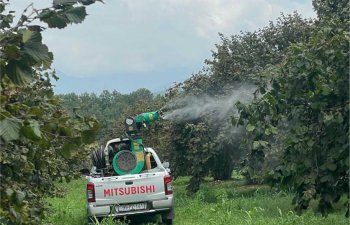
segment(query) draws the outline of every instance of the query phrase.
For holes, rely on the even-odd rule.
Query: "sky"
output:
[[[241,31],[253,31],[268,25],[269,21],[276,21],[282,11],[286,15],[297,11],[305,18],[312,18],[316,16],[310,0],[166,0],[104,0],[104,4],[98,2],[87,7],[88,17],[80,24],[69,25],[66,29],[46,29],[43,33],[43,41],[54,54],[54,60],[53,67],[60,78],[54,85],[55,94],[93,92],[98,94],[105,90],[111,91],[115,90],[122,93],[129,93],[140,88],[146,88],[154,92],[163,92],[174,84],[183,81],[203,68],[205,59],[211,59],[211,52],[220,41],[218,33],[222,33],[226,36],[237,34]],[[33,2],[36,9],[51,6],[51,0],[11,0],[9,8],[20,13],[28,5]]]

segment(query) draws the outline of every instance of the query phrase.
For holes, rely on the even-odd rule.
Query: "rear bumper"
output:
[[[105,217],[109,216],[116,217],[121,217],[130,215],[145,214],[152,213],[156,213],[170,210],[174,205],[174,201],[173,196],[170,196],[165,199],[161,200],[153,201],[148,204],[150,205],[149,209],[137,211],[124,212],[120,213],[120,212],[116,213],[113,209],[114,209],[114,205],[111,205],[97,206],[93,203],[89,203],[87,206],[87,212],[89,217]]]

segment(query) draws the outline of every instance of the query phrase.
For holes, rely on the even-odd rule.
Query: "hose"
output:
[[[98,149],[93,151],[92,150],[91,157],[93,164],[96,168],[97,169],[102,169],[106,167],[106,164],[104,154],[104,150],[102,149]]]

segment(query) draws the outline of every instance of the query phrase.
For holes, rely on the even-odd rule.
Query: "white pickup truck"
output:
[[[163,224],[172,224],[174,216],[174,202],[169,165],[167,162],[162,164],[155,151],[151,148],[144,148],[145,155],[148,156],[151,164],[148,168],[143,170],[138,174],[127,174],[125,175],[107,174],[95,167],[91,171],[90,176],[87,176],[88,181],[86,189],[87,195],[87,212],[90,222],[107,217],[121,217],[139,214],[161,213]],[[118,142],[120,139],[115,139],[110,142]],[[107,143],[105,150],[110,143]]]

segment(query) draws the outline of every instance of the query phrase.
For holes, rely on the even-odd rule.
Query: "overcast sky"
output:
[[[104,0],[105,4],[97,3],[87,7],[88,16],[82,24],[72,25],[64,29],[48,29],[43,32],[43,41],[54,54],[54,66],[60,78],[54,89],[56,93],[85,92],[92,92],[99,93],[103,90],[116,90],[123,93],[127,93],[144,87],[154,92],[163,91],[174,83],[184,81],[203,67],[205,59],[211,58],[211,50],[215,49],[215,44],[220,42],[218,33],[222,33],[226,36],[237,34],[241,31],[252,31],[267,25],[269,21],[275,21],[281,12],[289,14],[296,10],[306,18],[316,17],[310,0],[166,0]],[[34,2],[35,7],[40,8],[51,5],[51,0],[11,0],[9,8],[18,11],[24,9],[29,3]]]

